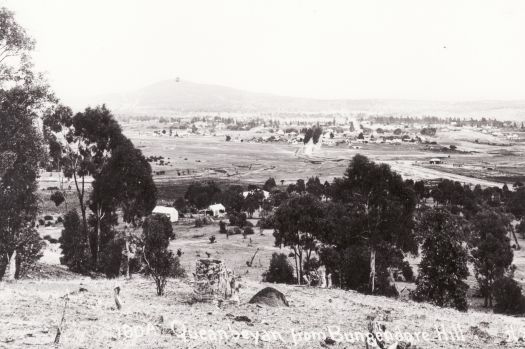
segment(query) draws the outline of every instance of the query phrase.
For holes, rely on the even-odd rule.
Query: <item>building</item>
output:
[[[225,208],[222,204],[218,203],[220,204],[213,204],[208,207],[207,211],[211,211],[213,216],[214,217],[221,218],[225,216],[226,209]]]
[[[157,206],[153,209],[152,213],[155,214],[161,214],[166,216],[171,220],[169,221],[173,223],[178,221],[178,212],[175,208],[166,206]]]
[[[256,191],[254,190],[250,191],[244,191],[242,194],[245,199],[249,194],[252,194]],[[261,190],[263,194],[265,199],[268,199],[270,197],[270,193],[268,191],[262,190]]]
[[[443,163],[442,159],[438,158],[433,158],[429,160],[429,163],[432,164],[443,164]]]

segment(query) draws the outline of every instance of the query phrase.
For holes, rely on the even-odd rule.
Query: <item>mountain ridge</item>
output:
[[[204,84],[175,79],[160,81],[130,92],[101,95],[90,98],[81,98],[74,102],[72,106],[82,108],[89,105],[106,103],[117,114],[136,114],[167,115],[175,113],[200,112],[280,113],[359,113],[387,115],[421,116],[428,115],[443,117],[479,118],[483,117],[510,120],[525,120],[525,100],[500,101],[496,100],[464,101],[433,101],[390,99],[318,99],[314,98],[282,96],[268,93],[252,92],[230,87],[213,84]]]

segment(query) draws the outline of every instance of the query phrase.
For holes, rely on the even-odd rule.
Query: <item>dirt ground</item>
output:
[[[392,336],[411,340],[419,348],[521,348],[525,329],[525,320],[473,311],[464,313],[417,303],[363,295],[352,291],[312,288],[301,286],[272,285],[284,293],[291,307],[275,308],[248,304],[248,299],[266,285],[246,278],[241,281],[240,304],[224,304],[220,307],[214,304],[192,302],[192,288],[189,280],[172,280],[168,283],[166,296],[156,297],[152,280],[136,277],[130,280],[93,280],[89,279],[30,281],[26,280],[0,285],[0,347],[13,348],[29,347],[46,348],[52,346],[61,317],[66,313],[59,347],[66,348],[299,348],[364,348],[363,334],[371,317],[380,316]],[[113,298],[113,287],[121,286],[122,310],[116,310]],[[328,346],[324,342],[327,336],[335,339],[335,344]],[[63,295],[72,291],[64,313],[65,300]]]

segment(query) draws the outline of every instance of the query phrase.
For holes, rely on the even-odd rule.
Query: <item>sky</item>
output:
[[[525,99],[525,1],[413,0],[321,0],[316,1],[296,0],[89,0],[0,0],[1,4],[14,11],[17,19],[38,42],[33,56],[37,69],[44,72],[57,95],[66,101],[71,98],[131,91],[159,81],[179,77],[183,80],[229,86],[252,91],[291,96],[319,98],[441,100],[508,100]]]

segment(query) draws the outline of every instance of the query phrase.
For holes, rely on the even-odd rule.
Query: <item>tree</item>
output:
[[[79,202],[82,220],[82,233],[86,236],[87,242],[94,257],[97,252],[96,246],[92,246],[92,238],[89,233],[87,210],[88,206],[86,195],[86,177],[91,176],[96,177],[110,158],[113,150],[126,139],[123,135],[120,127],[109,110],[104,105],[94,108],[87,108],[83,111],[72,116],[71,109],[59,105],[51,112],[47,113],[44,119],[44,134],[62,150],[56,153],[55,163],[60,164],[65,177],[73,179]]]
[[[510,246],[510,241],[507,235],[507,230],[510,224],[510,222],[506,216],[495,211],[495,210],[488,209],[478,213],[473,219],[474,231],[475,235],[474,237],[472,254],[476,279],[480,287],[480,291],[484,298],[484,306],[492,307],[492,302],[494,291],[494,283],[505,275],[513,260],[513,252]]]
[[[277,209],[274,216],[275,220],[275,229],[274,234],[276,246],[286,246],[292,249],[294,256],[296,266],[297,282],[301,284],[303,260],[308,262],[316,247],[316,236],[321,235],[323,214],[322,205],[318,199],[309,194],[302,195],[294,195],[280,205]]]
[[[264,193],[260,190],[253,190],[249,192],[244,200],[243,207],[245,211],[249,214],[250,218],[253,217],[254,212],[260,208],[263,202],[264,198]]]
[[[271,192],[274,187],[276,187],[276,182],[274,178],[272,177],[271,177],[267,179],[263,186],[263,190],[270,192]]]
[[[402,180],[401,176],[391,170],[387,164],[376,164],[364,156],[357,154],[351,161],[342,179],[336,179],[332,185],[332,196],[334,201],[347,205],[353,219],[352,224],[370,251],[370,267],[369,286],[371,292],[375,292],[376,266],[376,253],[380,245],[391,245],[405,252],[417,253],[417,247],[413,230],[413,214],[415,207],[415,195],[413,189]]]
[[[39,166],[46,160],[42,137],[36,126],[48,107],[57,102],[40,75],[33,72],[30,53],[34,48],[34,41],[16,21],[12,12],[2,7],[0,13],[0,281],[14,258],[15,266],[14,277],[19,277],[28,263],[34,262],[40,254],[41,243],[33,227],[37,211],[37,181]]]
[[[60,206],[65,200],[63,192],[57,191],[51,195],[50,200],[53,201],[56,207]]]
[[[525,313],[525,297],[523,296],[521,287],[515,280],[508,276],[506,276],[497,280],[494,285],[494,296],[495,300],[494,313],[509,314],[517,314],[521,315]]]
[[[317,197],[317,198],[321,198],[324,192],[325,187],[321,183],[318,177],[314,177],[310,177],[306,183],[305,187],[307,192]]]
[[[82,229],[80,218],[76,210],[72,210],[65,214],[63,223],[64,229],[62,230],[61,237],[59,240],[62,252],[62,256],[60,259],[61,264],[65,265],[72,271],[82,273],[88,272],[89,268],[90,255],[85,235],[79,233]]]
[[[469,274],[468,267],[468,254],[464,242],[465,233],[464,226],[459,217],[442,208],[427,210],[423,215],[417,227],[419,234],[424,240],[421,247],[423,257],[419,266],[419,273],[416,283],[417,287],[413,295],[414,299],[418,301],[427,301],[442,307],[452,307],[465,312],[468,307],[466,297],[468,286],[464,281]]]
[[[0,88],[5,89],[3,88],[13,82],[25,84],[28,77],[35,77],[31,69],[32,67],[30,54],[33,50],[35,46],[35,42],[26,32],[24,28],[17,23],[13,13],[3,6],[0,10]]]
[[[240,212],[243,208],[244,204],[243,187],[239,185],[231,185],[221,194],[220,198],[220,202],[224,205],[226,210],[228,213],[235,212]]]
[[[96,250],[94,256],[94,261],[98,261],[98,255],[104,247],[101,241],[101,225],[105,217],[109,218],[116,213],[117,208],[121,208],[124,222],[134,227],[138,227],[138,220],[150,214],[155,207],[157,190],[152,178],[151,167],[140,150],[134,147],[130,140],[123,138],[120,144],[116,145],[112,152],[112,156],[107,161],[99,172],[94,178],[93,189],[90,195],[89,207],[94,214],[95,226],[94,240],[96,245]]]
[[[5,271],[10,262],[12,257],[22,250],[26,244],[34,241],[34,233],[31,228],[35,220],[38,206],[37,189],[37,180],[41,160],[45,158],[42,138],[35,127],[36,120],[41,111],[41,103],[45,103],[47,91],[38,86],[32,86],[16,87],[9,90],[0,90],[0,154],[10,154],[5,157],[11,157],[9,165],[2,170],[3,174],[0,180],[0,280],[4,275]],[[20,275],[20,271],[15,271],[15,275]]]
[[[524,217],[525,217],[525,187],[520,186],[511,194],[510,199],[507,205],[509,210],[516,218],[520,219]]]
[[[175,237],[171,223],[167,217],[163,215],[151,215],[145,221],[143,225],[143,234],[142,238],[143,242],[142,256],[146,267],[145,269],[146,275],[150,275],[155,280],[157,295],[160,296],[164,294],[164,290],[168,277],[177,277],[181,276],[185,273],[180,265],[179,258],[174,256],[173,252],[168,249],[170,240]]]
[[[190,204],[194,206],[198,209],[204,209],[206,208],[220,197],[221,191],[215,182],[211,181],[206,183],[196,182],[192,183],[187,189],[185,194],[185,198]]]

